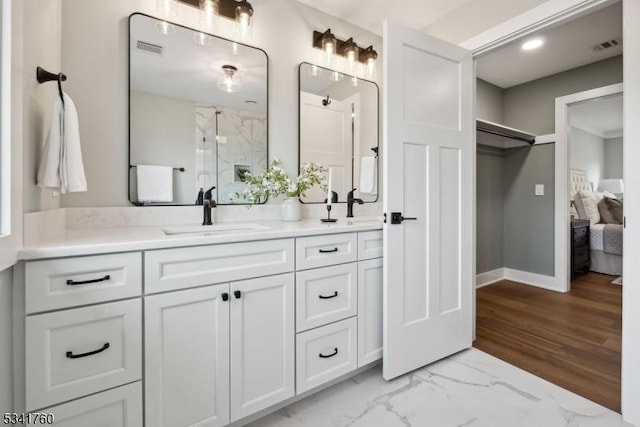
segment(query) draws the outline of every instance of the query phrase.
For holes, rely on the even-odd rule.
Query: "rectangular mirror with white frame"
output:
[[[266,169],[268,157],[268,56],[262,50],[151,17],[140,13],[129,16],[129,200],[136,205],[187,205],[202,204],[203,193],[215,186],[211,193],[218,204],[247,204],[245,200],[235,200],[231,195],[244,189],[244,173],[260,174]]]
[[[332,190],[337,194],[338,202],[346,202],[348,192],[355,188],[354,197],[366,202],[377,202],[379,188],[378,175],[379,120],[379,90],[376,83],[305,62],[299,65],[299,165],[315,162],[332,169]],[[326,193],[319,188],[313,188],[300,200],[305,203],[321,203],[326,201]]]

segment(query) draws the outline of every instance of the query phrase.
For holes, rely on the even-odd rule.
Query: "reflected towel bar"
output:
[[[185,168],[183,167],[179,167],[181,168],[174,167],[173,169],[174,171],[185,172]],[[136,165],[129,165],[130,170],[132,168],[134,168],[138,166]]]

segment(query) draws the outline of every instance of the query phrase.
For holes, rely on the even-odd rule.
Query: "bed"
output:
[[[616,276],[622,275],[622,243],[623,229],[622,225],[616,224],[605,224],[600,222],[595,223],[593,214],[590,216],[583,208],[574,209],[572,206],[572,214],[577,216],[582,219],[590,219],[592,222],[590,228],[590,243],[591,265],[590,270],[596,272]],[[571,169],[571,200],[576,202],[576,206],[580,204],[578,199],[582,200],[581,195],[585,196],[585,192],[591,193],[597,202],[603,197],[601,193],[593,192],[591,184],[586,171],[575,169]],[[595,217],[599,220],[599,215]]]

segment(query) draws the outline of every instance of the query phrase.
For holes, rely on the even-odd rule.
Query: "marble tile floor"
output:
[[[376,367],[249,424],[252,427],[299,427],[353,426],[358,427],[550,427],[560,426],[581,427],[612,427],[631,426],[623,422],[621,415],[616,413],[476,349],[472,348],[389,382],[384,381],[381,376],[381,367]]]

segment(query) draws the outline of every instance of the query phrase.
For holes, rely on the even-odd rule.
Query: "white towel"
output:
[[[377,194],[377,163],[375,157],[361,157],[360,174],[360,184],[359,189],[360,193],[371,194]]]
[[[168,166],[142,165],[137,165],[136,169],[137,177],[137,197],[139,202],[173,202],[173,168]]]
[[[53,107],[51,122],[47,139],[42,154],[37,177],[38,187],[54,189],[62,193],[87,191],[87,185],[82,157],[78,117],[74,103],[68,95],[64,92],[64,106],[59,96],[56,96]]]

